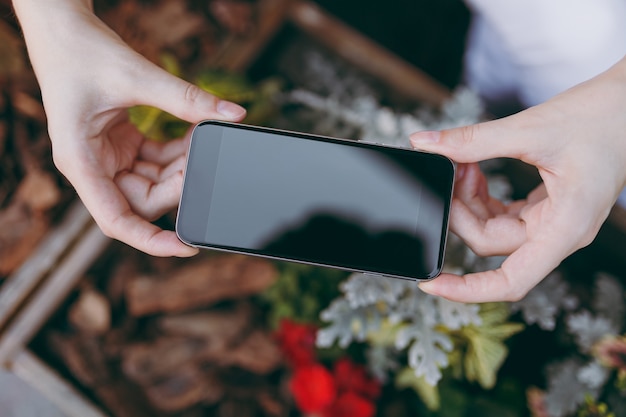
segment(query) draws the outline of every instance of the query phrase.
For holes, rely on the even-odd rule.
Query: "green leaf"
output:
[[[477,381],[483,387],[488,389],[494,387],[496,380],[496,374],[508,353],[508,349],[502,342],[498,340],[468,329],[466,333],[469,341],[469,343],[464,362],[465,366],[465,376],[470,381]]]
[[[414,369],[407,367],[397,373],[395,383],[397,388],[410,388],[415,391],[428,409],[432,411],[437,411],[441,406],[439,391],[437,386],[432,386],[426,382],[425,377],[416,377]]]
[[[143,135],[153,140],[164,141],[182,136],[190,124],[176,117],[157,108],[143,105],[133,107],[128,110],[129,119]]]
[[[314,324],[319,324],[319,318],[320,310],[332,300],[338,293],[337,285],[341,278],[345,277],[346,273],[338,275],[332,270],[290,263],[276,263],[279,273],[279,277],[273,285],[262,293],[260,297],[264,302],[268,310],[267,314],[271,327],[277,326],[281,318],[288,318]]]
[[[482,305],[480,315],[483,323],[479,326],[471,325],[459,330],[456,334],[467,342],[467,347],[464,359],[464,366],[465,376],[468,381],[477,382],[485,389],[493,388],[496,382],[496,376],[498,371],[508,354],[508,349],[503,341],[522,330],[524,326],[518,323],[507,323],[509,312],[507,306],[498,302]]]
[[[216,96],[226,100],[241,103],[254,101],[258,97],[258,92],[253,84],[245,77],[239,74],[229,73],[223,71],[209,70],[205,70],[200,73],[194,81],[202,89]]]
[[[169,73],[177,77],[182,77],[182,70],[176,56],[170,53],[161,53],[160,58],[161,66]]]
[[[391,323],[389,319],[384,319],[378,329],[374,331],[370,331],[367,336],[367,341],[372,345],[389,347],[390,346],[395,346],[395,342],[397,335],[398,331],[407,326],[405,323]]]

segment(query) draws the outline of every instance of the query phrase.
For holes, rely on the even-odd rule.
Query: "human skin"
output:
[[[91,0],[14,0],[13,4],[24,34],[30,58],[41,89],[55,165],[68,179],[99,226],[106,235],[124,242],[149,254],[160,256],[193,256],[198,250],[180,242],[173,231],[163,230],[151,223],[177,205],[181,189],[188,138],[162,144],[147,140],[128,120],[127,108],[140,104],[157,107],[191,123],[207,119],[239,121],[245,116],[245,110],[236,104],[220,100],[195,86],[169,74],[131,49],[116,34],[94,15]]]
[[[450,227],[479,255],[509,255],[499,269],[459,276],[445,273],[431,281],[420,284],[420,288],[429,293],[462,302],[515,301],[521,299],[569,255],[592,242],[626,183],[626,56],[607,71],[554,97],[550,100],[509,117],[470,126],[438,132],[416,132],[410,138],[413,148],[443,154],[459,163],[450,219]],[[506,204],[489,196],[486,181],[476,162],[499,157],[514,158],[535,166],[543,181],[526,199]]]

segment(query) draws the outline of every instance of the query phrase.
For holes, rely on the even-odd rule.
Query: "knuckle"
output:
[[[116,238],[116,235],[113,229],[109,226],[105,224],[98,224],[99,227],[101,231],[105,236],[109,238],[114,239]]]
[[[517,302],[525,298],[526,296],[534,286],[534,285],[523,279],[517,274],[513,274],[503,268],[502,271],[503,275],[501,278],[505,280],[505,286],[506,290],[503,293],[499,301],[513,302]]]
[[[582,247],[585,247],[591,244],[596,238],[609,214],[610,209],[608,209],[599,216],[589,216],[590,222],[589,226],[586,230],[581,240],[583,245]]]
[[[58,171],[67,177],[67,172],[68,168],[72,165],[71,159],[67,152],[64,151],[53,145],[52,150],[52,159],[54,164]]]
[[[481,257],[485,257],[493,255],[493,250],[490,244],[481,236],[474,235],[467,239],[466,238],[466,242],[473,252],[477,255]]]
[[[594,227],[589,228],[583,232],[579,240],[580,249],[590,245],[595,239],[598,231],[598,228]]]
[[[475,254],[481,257],[485,257],[490,256],[492,255],[492,251],[490,249],[486,244],[482,242],[478,242],[471,245],[470,245],[472,249]]]
[[[590,216],[581,220],[575,230],[571,231],[571,225],[570,228],[570,233],[572,237],[571,241],[573,245],[571,249],[572,252],[590,245],[595,239],[600,229],[602,222]]]
[[[457,138],[455,145],[463,146],[467,146],[473,143],[477,133],[478,125],[470,125],[459,128]]]
[[[505,296],[503,301],[512,302],[517,302],[525,298],[529,291],[529,289],[523,288],[511,288],[510,290]]]
[[[187,83],[184,93],[184,100],[190,105],[191,105],[195,104],[198,100],[202,93],[202,90],[197,86],[193,84],[189,83]]]
[[[64,161],[66,160],[62,154],[63,153],[56,151],[53,147],[52,158],[53,162],[56,168],[61,172],[63,172],[63,168],[65,165]]]

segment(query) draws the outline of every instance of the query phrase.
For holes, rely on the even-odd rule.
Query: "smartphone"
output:
[[[436,277],[442,269],[455,170],[453,162],[440,155],[382,145],[217,121],[205,121],[196,125],[192,133],[175,231],[180,240],[191,246],[234,252],[314,265],[414,280],[424,280]]]

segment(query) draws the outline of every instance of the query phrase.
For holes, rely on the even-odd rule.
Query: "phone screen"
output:
[[[432,278],[439,273],[442,264],[454,171],[452,163],[442,156],[358,142],[211,121],[199,124],[193,132],[177,224],[178,235],[184,242],[197,246],[228,250],[326,266],[414,279]]]

